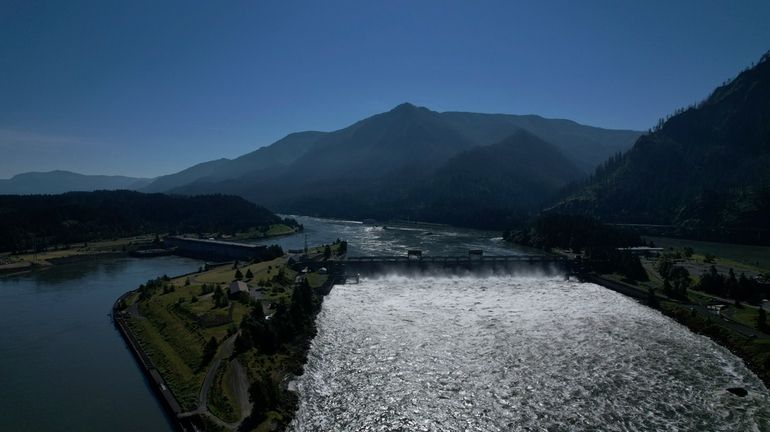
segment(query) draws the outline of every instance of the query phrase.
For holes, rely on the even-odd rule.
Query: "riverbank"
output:
[[[335,279],[323,274],[303,271],[284,256],[269,261],[238,264],[232,262],[181,276],[152,280],[120,297],[114,304],[114,319],[168,413],[177,423],[179,430],[194,427],[207,430],[270,430],[289,424],[296,408],[296,397],[285,384],[294,376],[302,373],[309,345],[315,333],[315,316],[320,308],[323,295],[329,291]],[[325,250],[321,247],[309,250],[311,259],[322,259]],[[332,245],[332,250],[336,255],[339,245]]]
[[[145,258],[174,254],[171,250],[159,249],[155,242],[157,237],[150,234],[123,238],[94,241],[70,245],[62,245],[35,253],[30,252],[21,254],[0,253],[0,277],[25,273],[31,271],[45,269],[55,265],[65,264],[97,258],[126,256],[130,255]],[[244,239],[257,240],[264,240],[289,236],[302,231],[298,228],[282,224],[270,226],[268,231],[251,231],[226,238],[230,240]],[[143,250],[152,250],[143,254]],[[254,236],[254,232],[260,235]]]
[[[143,351],[138,341],[129,328],[122,308],[125,303],[125,299],[136,291],[129,291],[118,298],[115,302],[112,308],[112,317],[114,323],[139,365],[147,380],[161,402],[169,417],[178,430],[185,432],[195,430],[182,422],[184,421],[178,417],[181,413],[181,407],[166,383],[158,371],[154,366],[148,355]]]
[[[702,305],[675,300],[660,294],[658,289],[652,294],[647,289],[631,285],[620,281],[609,279],[600,275],[590,274],[583,277],[584,281],[596,284],[634,298],[672,318],[692,331],[710,338],[742,359],[748,368],[760,378],[766,388],[770,389],[770,335],[723,316]]]
[[[13,254],[5,253],[0,255],[0,275],[7,275],[23,273],[35,270],[44,269],[56,265],[73,263],[82,260],[87,260],[97,258],[127,256],[130,251],[151,244],[155,236],[145,235],[130,237],[82,243],[77,245],[66,245],[35,253]]]

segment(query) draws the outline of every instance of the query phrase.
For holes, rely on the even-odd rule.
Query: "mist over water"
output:
[[[304,375],[298,378],[300,406],[292,427],[294,431],[381,430],[419,430],[424,431],[595,430],[618,431],[639,430],[770,431],[770,398],[758,378],[745,368],[741,360],[708,339],[695,334],[665,316],[630,299],[598,286],[543,277],[440,278],[436,277],[414,279],[391,276],[335,287],[324,303]],[[737,385],[750,390],[747,398],[739,398],[724,390]]]

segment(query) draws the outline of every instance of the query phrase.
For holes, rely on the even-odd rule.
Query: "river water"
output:
[[[549,278],[411,279],[392,277],[335,287],[324,303],[305,374],[299,378],[300,410],[292,429],[300,431],[371,430],[768,430],[768,399],[757,378],[732,354],[663,316],[620,295],[593,285],[569,283]],[[143,375],[109,317],[111,305],[118,296],[150,278],[197,270],[200,262],[171,256],[149,259],[109,258],[58,265],[43,271],[0,279],[0,431],[165,431],[172,430]],[[468,249],[482,249],[488,254],[518,254],[527,252],[504,244],[497,233],[439,227],[391,226],[385,228],[358,223],[300,217],[306,232],[273,240],[286,249],[302,249],[306,235],[310,246],[346,238],[351,255],[397,255],[416,248],[432,255],[465,254]],[[723,391],[731,385],[749,388],[750,396],[741,400]]]
[[[173,431],[171,426],[131,353],[112,323],[109,315],[113,303],[123,293],[150,279],[164,274],[173,275],[194,271],[199,265],[198,261],[176,257],[161,257],[156,259],[111,258],[83,261],[55,266],[43,271],[0,278],[0,431]]]
[[[484,278],[421,278],[386,277],[349,285],[336,286],[324,302],[305,372],[298,380],[300,408],[292,428],[297,431],[572,431],[770,431],[770,399],[758,378],[745,368],[742,361],[707,338],[696,335],[663,315],[603,287],[549,278],[506,277]],[[745,387],[751,394],[741,399],[724,390],[733,386]]]
[[[284,250],[304,248],[305,235],[310,246],[331,243],[337,239],[347,240],[349,244],[349,256],[360,256],[405,255],[409,249],[418,249],[429,255],[467,255],[469,249],[482,249],[488,255],[506,255],[526,253],[524,249],[505,243],[498,232],[493,232],[434,225],[430,226],[410,225],[369,225],[354,221],[333,220],[299,216],[288,216],[294,218],[304,226],[304,233],[260,241],[258,243],[281,245]]]

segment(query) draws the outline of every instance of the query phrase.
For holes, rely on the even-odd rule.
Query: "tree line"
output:
[[[153,233],[223,233],[232,234],[254,227],[282,223],[292,226],[300,226],[292,219],[283,219],[266,209],[238,197],[222,195],[183,196],[159,194],[147,194],[131,191],[97,191],[93,192],[73,192],[57,195],[0,195],[0,251],[23,252],[32,250],[41,251],[53,246]]]

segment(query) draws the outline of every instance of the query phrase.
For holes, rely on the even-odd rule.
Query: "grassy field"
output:
[[[701,259],[708,253],[717,257],[717,261],[725,265],[733,265],[737,270],[742,267],[759,270],[765,272],[770,272],[770,247],[709,242],[659,237],[644,237],[654,242],[656,246],[667,248],[676,248],[680,249],[686,247],[692,248]]]
[[[146,299],[137,301],[139,316],[132,317],[129,322],[143,347],[169,384],[170,387],[185,409],[194,409],[199,391],[206,373],[206,365],[203,361],[204,344],[213,336],[218,341],[223,341],[249,311],[251,307],[236,301],[230,301],[228,306],[216,308],[212,294],[202,294],[202,286],[204,282],[219,285],[226,289],[234,274],[230,266],[222,266],[207,272],[170,280],[167,285],[173,286],[173,291],[165,293],[159,292]],[[138,295],[132,295],[127,300],[128,304],[138,299]],[[221,325],[208,326],[204,323],[222,322]]]
[[[40,252],[35,254],[31,253],[16,255],[6,253],[0,254],[0,264],[24,263],[27,262],[45,266],[58,259],[87,255],[110,253],[118,253],[123,252],[128,248],[139,245],[145,245],[150,243],[154,240],[154,235],[139,236],[83,243],[73,244],[66,247],[62,246],[58,248]]]
[[[279,236],[292,234],[297,232],[297,228],[282,224],[272,224],[266,232],[255,228],[244,232],[238,233],[227,239],[237,241],[237,240],[260,239]]]
[[[240,420],[241,414],[234,395],[231,392],[230,386],[227,384],[231,379],[232,372],[229,361],[222,361],[218,371],[208,399],[208,407],[210,412],[225,422],[232,423]]]
[[[153,288],[135,292],[126,297],[124,305],[129,314],[129,325],[143,348],[166,381],[183,408],[189,412],[197,408],[198,396],[209,367],[204,351],[207,343],[212,337],[220,344],[240,328],[242,321],[252,310],[252,305],[258,300],[266,314],[274,312],[281,304],[286,307],[290,306],[297,273],[287,266],[287,257],[281,257],[270,261],[255,263],[226,264],[192,274],[167,280],[159,280],[150,284]],[[250,349],[237,355],[237,359],[244,368],[251,382],[269,375],[274,383],[280,383],[287,373],[299,373],[302,367],[306,343],[298,339],[286,343],[275,353],[269,354]],[[208,407],[210,413],[226,422],[237,422],[241,417],[231,385],[233,379],[230,358],[223,358],[209,394]],[[236,271],[241,274],[252,295],[242,299],[230,299],[227,305],[216,304],[213,291],[220,289],[227,293],[230,284],[236,277]],[[282,407],[280,412],[267,412],[267,424],[272,419],[281,422],[292,414]],[[310,273],[306,276],[311,287],[321,286],[329,276]],[[318,259],[323,253],[323,248],[313,248],[309,251],[311,256]]]

